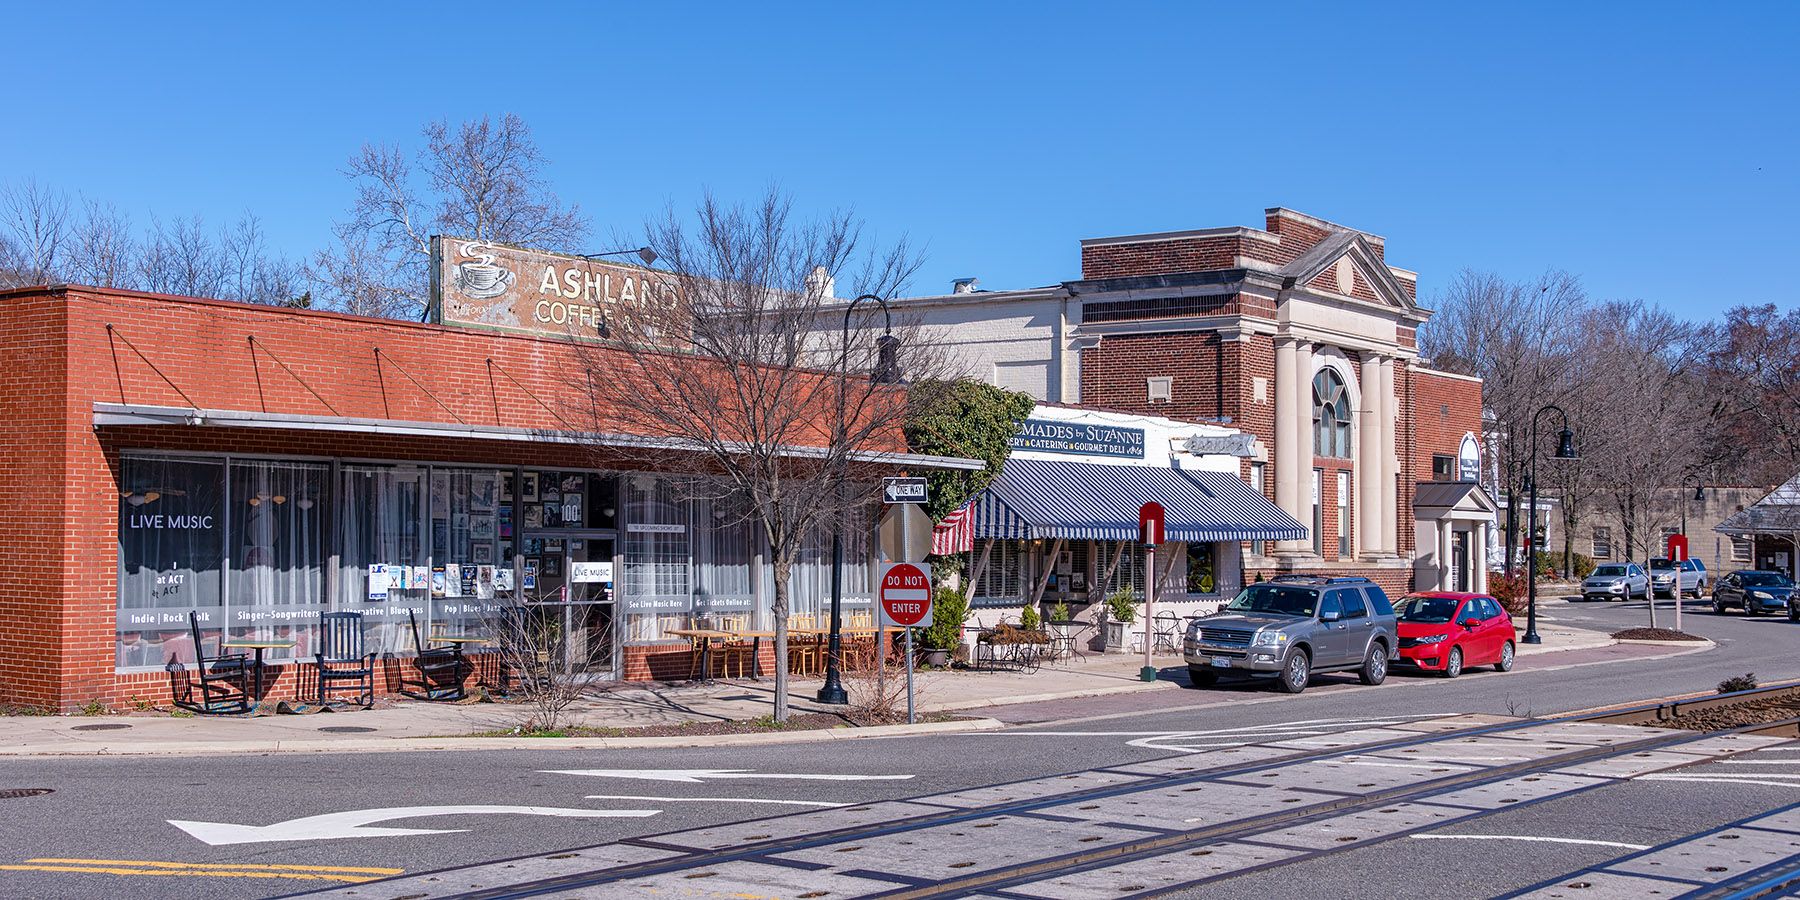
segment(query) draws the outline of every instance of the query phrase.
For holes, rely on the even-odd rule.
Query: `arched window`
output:
[[[1315,455],[1323,457],[1351,458],[1351,410],[1349,398],[1344,382],[1332,368],[1324,368],[1319,371],[1313,381],[1313,418],[1315,437]]]

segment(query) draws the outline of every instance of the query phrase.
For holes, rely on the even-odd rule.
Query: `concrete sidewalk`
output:
[[[0,743],[0,756],[107,756],[335,752],[402,752],[424,750],[589,749],[778,743],[995,728],[1001,723],[982,718],[944,723],[739,734],[644,737],[533,738],[520,736],[470,737],[466,735],[510,731],[532,716],[529,705],[510,703],[455,704],[400,700],[376,709],[300,715],[178,717],[155,713],[8,717]],[[1177,654],[1156,657],[1162,676],[1156,683],[1140,681],[1141,655],[1089,655],[1086,659],[1042,667],[1034,673],[924,672],[916,674],[915,699],[920,712],[978,710],[982,707],[1135,692],[1179,689],[1186,679],[1175,680],[1184,664]],[[755,719],[772,711],[771,680],[667,686],[633,686],[595,692],[566,710],[566,725],[623,729],[694,722]],[[1540,620],[1541,645],[1519,645],[1519,656],[1608,646],[1616,642],[1606,634]],[[814,700],[821,681],[811,677],[790,682],[790,708],[794,713],[839,711]],[[854,704],[863,686],[861,677],[844,681]]]

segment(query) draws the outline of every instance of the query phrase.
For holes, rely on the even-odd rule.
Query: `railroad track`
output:
[[[1218,751],[963,791],[635,839],[551,856],[535,856],[360,885],[353,889],[358,900],[509,900],[532,897],[635,897],[651,891],[753,895],[781,882],[798,898],[921,900],[1055,896],[1056,886],[1078,889],[1099,872],[1129,867],[1143,882],[1099,888],[1108,897],[1149,897],[1366,847],[1370,844],[1618,783],[1620,778],[1675,768],[1774,743],[1800,729],[1800,717],[1709,734],[1635,727],[1677,709],[1668,702],[1557,718],[1408,733],[1402,725],[1333,736],[1347,745],[1228,763]],[[1708,699],[1739,703],[1800,691],[1798,682]],[[1703,896],[1725,900],[1756,885],[1720,882]],[[1792,884],[1779,872],[1762,872],[1761,880]],[[342,889],[313,893],[351,896]]]

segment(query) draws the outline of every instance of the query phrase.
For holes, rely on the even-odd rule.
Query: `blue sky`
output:
[[[0,146],[0,181],[26,180],[115,203],[142,227],[152,216],[200,215],[216,227],[249,208],[261,217],[278,249],[297,258],[322,245],[353,197],[343,163],[366,140],[418,147],[421,123],[517,112],[531,124],[559,192],[592,216],[599,241],[710,189],[726,199],[751,199],[775,183],[805,211],[853,207],[882,240],[906,234],[929,254],[911,293],[944,292],[954,277],[977,276],[986,289],[1035,286],[1077,277],[1082,237],[1261,223],[1264,207],[1283,206],[1386,236],[1390,263],[1418,271],[1425,303],[1465,266],[1525,279],[1553,266],[1581,274],[1592,297],[1647,300],[1697,320],[1749,301],[1794,307],[1794,280],[1782,275],[1800,237],[1798,4],[1058,4],[340,4],[104,5],[39,3],[8,13],[13,40],[2,57],[11,126]]]

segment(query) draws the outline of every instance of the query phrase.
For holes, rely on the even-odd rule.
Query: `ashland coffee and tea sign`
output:
[[[622,322],[637,316],[655,320],[679,306],[679,293],[667,272],[448,236],[434,236],[431,243],[433,319],[441,323],[533,332],[588,336],[619,329]]]

